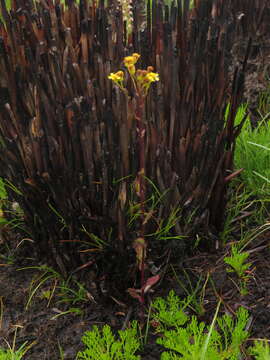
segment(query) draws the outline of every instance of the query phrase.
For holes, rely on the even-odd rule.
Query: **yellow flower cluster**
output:
[[[132,55],[124,58],[124,65],[127,69],[129,73],[135,87],[137,91],[140,91],[143,96],[146,96],[151,83],[159,81],[159,74],[153,72],[153,67],[148,65],[147,70],[141,70],[139,69],[136,71],[135,65],[140,57],[140,54],[134,52]],[[123,71],[119,71],[115,73],[111,73],[108,77],[112,81],[124,91],[123,83],[124,79],[124,75]]]
[[[108,75],[108,79],[109,79],[117,83],[118,81],[118,83],[123,82],[124,78],[124,75],[123,71],[119,71],[115,73],[110,73],[109,77]]]
[[[148,70],[137,70],[136,75],[137,80],[142,84],[142,86],[149,84],[153,82],[159,81],[159,74],[153,72],[153,68],[154,67],[150,66],[146,69]]]
[[[149,72],[146,76],[146,80],[150,82],[154,82],[159,81],[159,74],[153,72]]]
[[[128,56],[124,58],[124,64],[127,68],[130,74],[133,75],[135,74],[135,65],[140,57],[140,54],[136,53],[133,53],[132,56]]]

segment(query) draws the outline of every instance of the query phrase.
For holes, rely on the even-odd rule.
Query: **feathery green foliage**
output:
[[[249,336],[246,329],[249,317],[247,309],[241,308],[237,310],[235,318],[228,314],[218,317],[220,301],[216,309],[211,325],[207,326],[204,322],[200,322],[196,316],[189,316],[184,311],[186,308],[186,300],[181,300],[172,290],[165,299],[159,297],[155,299],[151,306],[151,323],[159,334],[157,341],[158,344],[163,346],[167,349],[161,353],[160,360],[239,360],[243,354],[242,347]],[[140,347],[138,328],[138,323],[134,321],[129,329],[123,331],[119,331],[117,339],[113,334],[111,328],[106,324],[101,331],[95,325],[91,331],[87,331],[82,338],[83,343],[86,345],[86,349],[78,353],[76,360],[139,360],[140,356],[135,354]],[[254,357],[254,360],[270,360],[270,349],[267,341],[256,341],[253,346],[248,348],[248,353]]]
[[[249,350],[249,354],[255,356],[253,357],[257,360],[270,360],[270,350],[269,341],[267,340],[261,340],[259,341],[255,341],[254,346],[250,347]]]
[[[171,291],[166,300],[159,298],[155,300],[152,306],[156,311],[154,317],[154,321],[161,324],[156,329],[162,330],[163,336],[157,340],[158,344],[162,345],[170,351],[162,352],[161,360],[176,360],[180,359],[191,360],[201,360],[205,359],[218,360],[226,359],[237,360],[240,354],[240,347],[247,338],[249,334],[245,329],[248,319],[248,313],[244,308],[240,308],[237,312],[235,321],[230,315],[226,314],[219,318],[217,317],[218,307],[211,326],[207,327],[205,323],[198,321],[197,317],[193,316],[190,319],[183,311],[183,302]],[[175,320],[173,314],[178,318]]]
[[[251,265],[251,263],[246,263],[246,261],[249,255],[249,253],[241,251],[240,251],[238,247],[234,245],[232,248],[231,252],[231,256],[227,257],[224,258],[224,262],[229,265],[230,265],[230,268],[227,268],[227,272],[235,272],[239,278],[240,284],[240,288],[239,290],[242,295],[246,295],[247,293],[247,283],[251,275],[247,273]]]
[[[159,332],[163,332],[173,327],[182,326],[188,321],[188,317],[183,310],[186,306],[185,300],[181,301],[172,289],[166,299],[160,297],[156,298],[152,304],[153,314],[153,320],[157,325],[156,330]]]
[[[133,322],[130,328],[123,331],[118,331],[118,339],[116,339],[112,332],[111,328],[106,324],[101,331],[95,325],[91,331],[87,331],[83,336],[82,340],[86,347],[86,350],[80,351],[77,355],[77,360],[139,360],[140,356],[135,355],[136,351],[140,348],[140,343],[138,339],[137,326],[138,326],[136,322]]]
[[[232,267],[227,269],[228,272],[236,272],[240,279],[241,277],[242,279],[246,277],[246,271],[250,268],[251,264],[252,263],[246,263],[247,258],[249,257],[249,253],[239,251],[238,247],[236,246],[232,246],[231,255],[232,256],[226,257],[224,258],[224,262]]]

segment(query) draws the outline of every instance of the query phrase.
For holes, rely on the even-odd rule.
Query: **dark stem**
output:
[[[141,265],[141,284],[142,294],[141,292],[142,299],[142,303],[144,303],[144,293],[143,288],[145,281],[145,262],[146,254],[145,231],[145,194],[146,190],[145,175],[145,143],[146,127],[143,120],[143,116],[145,99],[140,93],[136,97],[136,105],[135,116],[137,123],[137,129],[139,149],[139,170],[138,174],[139,190],[139,194],[141,217],[140,236],[143,240],[143,255]]]

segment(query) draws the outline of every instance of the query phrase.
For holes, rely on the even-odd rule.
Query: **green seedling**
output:
[[[252,347],[249,348],[249,354],[253,356],[255,360],[270,360],[270,351],[269,340],[257,340]]]
[[[224,258],[224,262],[230,266],[231,267],[227,268],[227,272],[235,272],[237,275],[240,281],[240,292],[243,296],[247,294],[247,282],[250,276],[248,273],[248,271],[251,265],[251,263],[246,263],[247,258],[249,257],[249,253],[239,251],[238,247],[237,246],[233,246],[231,256],[227,257]]]
[[[203,322],[199,322],[195,316],[190,317],[182,311],[185,306],[185,302],[180,300],[172,291],[166,300],[159,298],[153,302],[153,307],[156,311],[153,322],[158,331],[162,332],[163,336],[156,341],[170,351],[162,352],[161,360],[178,360],[182,359],[189,360],[207,360],[238,359],[241,353],[241,346],[249,335],[245,329],[248,321],[248,313],[243,307],[237,311],[236,320],[233,320],[232,317],[226,314],[219,318],[218,316],[220,301],[217,307],[211,324],[208,328]]]
[[[234,245],[232,248],[231,252],[231,256],[227,257],[224,258],[224,262],[229,265],[230,265],[230,268],[226,268],[228,272],[235,272],[238,276],[240,279],[244,279],[248,276],[246,271],[250,269],[251,263],[246,263],[247,258],[249,257],[249,253],[239,251],[238,247]]]
[[[168,330],[174,327],[179,327],[185,325],[188,320],[188,317],[183,310],[186,308],[186,301],[184,300],[181,301],[178,296],[177,297],[172,289],[166,299],[159,297],[154,300],[152,304],[152,319],[151,323],[155,328],[157,333],[163,333]]]
[[[140,342],[138,338],[138,332],[137,330],[138,326],[136,322],[133,322],[130,328],[122,331],[118,331],[118,335],[117,339],[113,334],[109,325],[105,325],[101,331],[95,325],[91,331],[87,331],[82,338],[82,340],[87,349],[80,351],[77,355],[76,360],[139,360],[140,356],[135,354],[140,346]]]

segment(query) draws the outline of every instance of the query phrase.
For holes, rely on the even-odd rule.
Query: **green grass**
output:
[[[3,180],[0,177],[0,225],[6,223],[6,221],[3,216],[3,214],[2,207],[4,202],[7,197],[6,191],[5,189]]]
[[[237,140],[235,154],[235,165],[237,169],[242,168],[244,169],[240,175],[241,179],[246,187],[252,193],[260,198],[269,198],[270,192],[270,122],[263,118],[256,128],[252,130],[252,127],[249,119],[248,119],[242,130],[242,131]]]
[[[237,238],[240,242],[240,248],[245,247],[258,236],[270,228],[267,220],[269,216],[270,186],[268,179],[270,179],[270,136],[269,121],[267,121],[267,116],[264,116],[255,129],[252,128],[249,117],[247,119],[236,142],[234,162],[235,170],[242,169],[244,170],[231,182],[226,211],[226,218],[223,231],[220,235],[221,239],[223,245]],[[243,104],[238,110],[235,123],[237,127],[243,120],[247,111],[247,105]]]
[[[17,350],[16,347],[16,342],[17,332],[18,328],[23,327],[19,325],[15,325],[15,331],[12,345],[11,345],[4,339],[7,345],[7,348],[4,348],[0,347],[0,360],[22,360],[29,349],[36,343],[35,341],[30,344],[29,345],[27,341],[22,344]]]
[[[3,180],[0,178],[0,200],[3,199],[5,199],[7,196],[6,191],[5,189]]]

